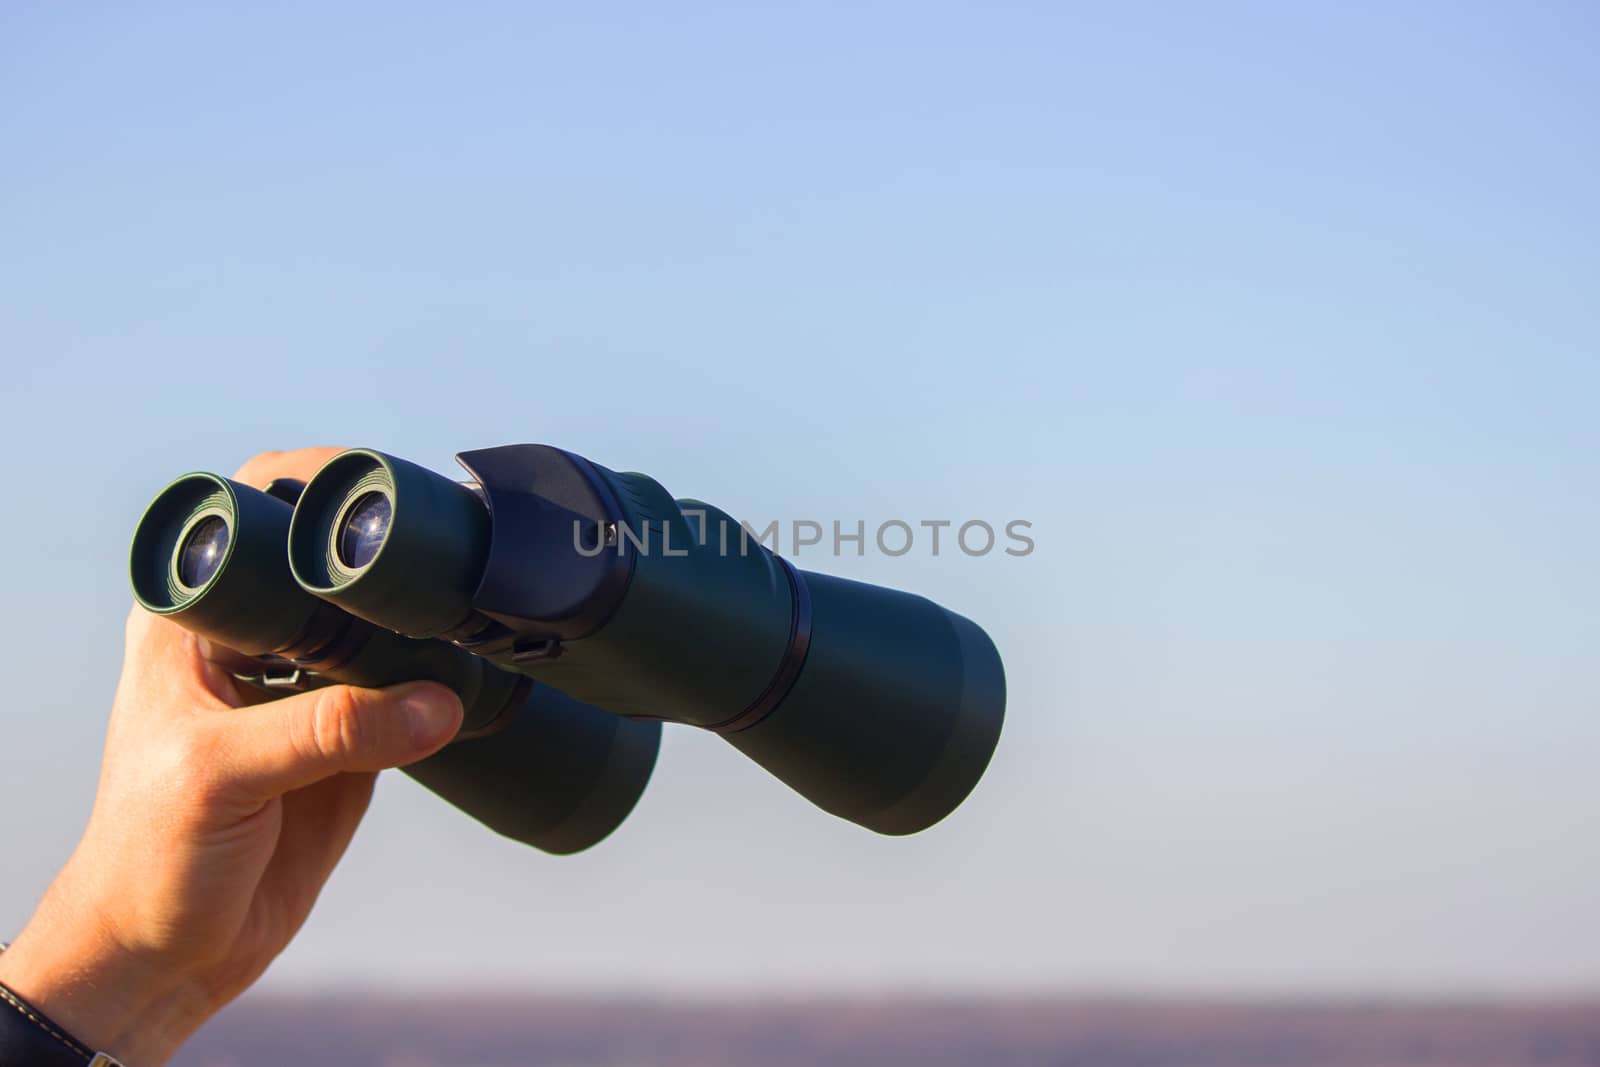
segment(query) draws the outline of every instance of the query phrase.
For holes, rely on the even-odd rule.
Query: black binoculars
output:
[[[133,539],[130,570],[139,604],[257,662],[258,685],[387,684],[429,678],[453,687],[467,709],[461,733],[448,747],[404,770],[446,800],[509,837],[553,853],[575,852],[601,840],[631,812],[653,771],[663,721],[711,729],[822,809],[883,834],[910,834],[929,827],[957,807],[981,778],[1002,730],[1005,696],[1003,668],[993,643],[978,625],[917,595],[799,570],[711,504],[672,497],[646,474],[614,472],[575,454],[544,445],[510,445],[459,454],[471,481],[461,483],[387,454],[361,449],[339,453],[304,484],[282,480],[261,491],[211,474],[190,474],[169,485],[148,508]]]

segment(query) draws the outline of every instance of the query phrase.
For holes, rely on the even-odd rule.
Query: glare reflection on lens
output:
[[[340,561],[346,566],[356,570],[364,567],[374,559],[386,538],[392,515],[392,504],[384,493],[372,492],[361,497],[347,513],[338,544]]]

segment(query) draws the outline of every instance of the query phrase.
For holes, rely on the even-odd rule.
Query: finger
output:
[[[134,604],[125,622],[124,633],[124,651],[125,663],[153,657],[167,658],[186,655],[192,641],[187,632],[167,618],[152,613]]]
[[[435,683],[415,682],[383,689],[332,686],[241,709],[227,717],[221,740],[229,784],[254,799],[266,799],[307,786],[340,772],[381,770],[414,762],[441,748],[459,729],[462,716],[461,702],[451,690]]]
[[[205,654],[200,639],[168,618],[155,615],[135,605],[125,625],[124,670],[118,689],[136,687],[147,693],[161,695],[160,701],[135,702],[147,705],[187,705],[195,695],[204,694],[225,705],[235,705],[241,701],[226,664],[215,661]]]
[[[270,451],[257,454],[243,464],[234,476],[234,480],[262,489],[271,481],[278,478],[291,478],[306,481],[329,459],[345,449],[337,447],[322,446],[288,451]]]

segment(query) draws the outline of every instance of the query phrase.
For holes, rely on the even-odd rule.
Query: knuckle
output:
[[[137,605],[134,605],[130,610],[125,620],[124,629],[124,638],[130,642],[135,641],[145,633],[149,626],[150,613]]]
[[[361,712],[361,704],[352,690],[344,687],[335,687],[324,691],[314,703],[310,720],[310,742],[312,754],[322,759],[333,761],[362,754],[370,741],[370,731]]]
[[[223,773],[224,755],[221,741],[213,732],[196,728],[175,730],[160,748],[158,780],[163,782],[178,795],[204,801],[220,789],[224,781]]]
[[[151,640],[156,628],[158,617],[135,604],[131,609],[125,621],[123,633],[125,656],[131,659],[137,658],[141,651]]]
[[[238,468],[235,476],[239,481],[247,480],[248,476],[271,468],[285,454],[280,450],[269,450],[256,453]]]

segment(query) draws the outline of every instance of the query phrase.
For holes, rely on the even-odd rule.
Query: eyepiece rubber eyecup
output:
[[[482,501],[469,489],[412,463],[360,448],[335,455],[307,483],[296,506],[289,533],[289,563],[295,579],[303,589],[355,615],[412,637],[434,637],[453,629],[471,614],[472,599],[487,556],[490,518]],[[374,523],[370,530],[351,529],[386,512],[386,522]]]

